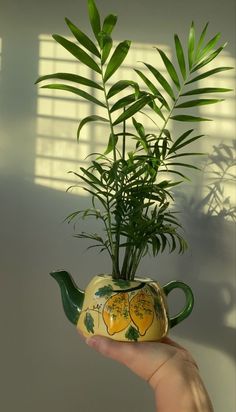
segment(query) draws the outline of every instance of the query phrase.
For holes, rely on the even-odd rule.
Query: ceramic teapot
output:
[[[155,281],[149,278],[145,278],[137,277],[133,280],[113,279],[111,275],[103,274],[98,275],[93,278],[87,287],[85,291],[80,290],[76,285],[68,272],[64,271],[55,271],[50,274],[57,280],[60,287],[63,305],[65,313],[69,320],[82,332],[85,337],[95,334],[105,336],[120,341],[157,341],[167,335],[169,329],[176,325],[189,316],[192,310],[194,302],[193,294],[190,287],[182,282],[176,281],[172,281],[162,287]],[[173,317],[169,316],[167,301],[167,297],[170,292],[177,288],[181,289],[185,295],[185,304],[183,309],[180,313]]]

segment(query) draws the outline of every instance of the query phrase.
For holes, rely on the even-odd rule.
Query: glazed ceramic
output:
[[[102,274],[94,277],[87,287],[85,291],[78,289],[70,275],[64,271],[50,273],[58,282],[61,289],[62,299],[65,313],[71,322],[82,332],[85,337],[95,334],[105,336],[120,341],[157,341],[167,335],[169,329],[176,325],[189,316],[192,310],[194,302],[193,294],[189,286],[182,282],[177,281],[173,281],[162,287],[155,281],[149,278],[136,278],[132,281],[128,281],[119,279],[112,279],[111,275]],[[175,316],[171,317],[168,310],[167,297],[170,292],[177,288],[181,289],[184,293],[185,297],[185,302],[183,310]]]

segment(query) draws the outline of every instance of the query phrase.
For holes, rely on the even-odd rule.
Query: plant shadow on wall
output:
[[[226,265],[230,259],[234,260],[235,253],[234,246],[227,239],[232,239],[235,232],[236,216],[235,191],[236,175],[235,171],[236,163],[236,143],[234,139],[231,144],[221,143],[213,148],[203,169],[203,188],[202,200],[194,196],[189,197],[182,192],[178,194],[181,208],[184,212],[191,239],[191,246],[194,250],[194,254],[180,270],[183,273],[193,274],[196,281],[194,289],[199,298],[199,302],[196,302],[196,310],[193,314],[193,324],[181,334],[188,339],[207,345],[223,351],[233,359],[235,358],[235,343],[236,339],[235,318],[236,314],[235,299],[236,291],[234,278],[236,273],[230,273]],[[233,271],[235,266],[231,265]]]

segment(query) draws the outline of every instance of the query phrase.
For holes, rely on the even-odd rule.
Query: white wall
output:
[[[38,2],[26,0],[0,0],[0,37],[2,41],[0,84],[1,123],[0,152],[1,279],[0,298],[1,305],[0,372],[1,381],[0,409],[5,412],[72,411],[111,411],[129,410],[139,412],[146,410],[154,412],[154,403],[151,391],[145,384],[120,365],[99,357],[82,343],[75,330],[67,321],[62,311],[58,289],[47,273],[55,268],[67,268],[73,275],[83,289],[94,273],[110,270],[106,256],[96,256],[95,252],[84,252],[85,244],[72,238],[72,228],[61,222],[68,213],[88,202],[86,198],[38,184],[35,180],[35,170],[37,146],[37,90],[33,84],[38,75],[39,46],[38,35],[55,33],[66,34],[63,18],[67,15],[85,31],[87,27],[86,2],[81,0],[64,2],[51,0]],[[216,412],[232,412],[236,411],[235,390],[236,379],[235,368],[236,319],[235,296],[235,224],[216,217],[210,217],[194,209],[186,208],[184,218],[186,234],[190,247],[185,256],[170,255],[166,254],[155,260],[146,258],[139,272],[150,274],[163,284],[175,278],[186,281],[193,288],[196,300],[195,310],[190,318],[176,328],[171,335],[190,349],[199,363],[203,378],[211,395]],[[118,40],[128,38],[140,43],[173,45],[172,38],[174,31],[184,36],[193,19],[200,28],[209,20],[211,34],[221,30],[223,41],[229,40],[226,59],[231,65],[235,63],[235,1],[225,0],[223,4],[212,0],[159,2],[152,0],[143,2],[120,0],[98,0],[99,8],[106,12],[116,12],[120,18],[116,34]],[[232,94],[225,114],[223,107],[213,114],[216,120],[217,129],[209,129],[211,136],[200,149],[210,150],[222,140],[227,144],[235,137],[235,120]],[[203,174],[197,178],[196,192],[201,194]],[[225,80],[224,87],[232,87],[232,73]],[[68,133],[75,134],[76,121],[68,126]],[[179,305],[179,297],[176,293],[170,306]],[[62,170],[66,165],[61,161]]]

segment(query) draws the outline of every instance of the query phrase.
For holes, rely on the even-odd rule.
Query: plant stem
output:
[[[115,243],[113,240],[111,228],[112,226],[111,217],[110,206],[108,206],[108,222],[110,235],[110,239],[113,257],[112,261],[113,265],[112,270],[112,276],[115,278],[119,278],[120,274],[119,265],[119,254],[120,240],[120,236],[119,232],[116,232],[115,237]],[[101,63],[102,79],[102,81],[105,100],[109,121],[110,128],[112,140],[113,140],[113,158],[114,164],[117,160],[116,155],[116,147],[114,139],[115,134],[113,125],[112,120],[109,104],[106,91],[106,87],[104,79],[104,76],[103,67]],[[116,183],[116,191],[118,191],[118,187]]]

